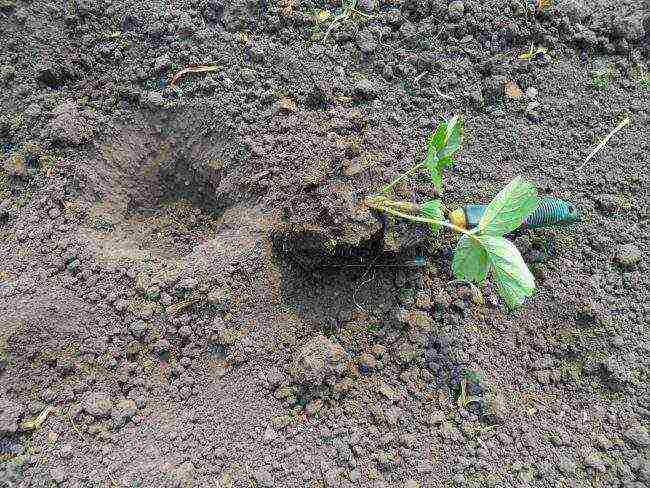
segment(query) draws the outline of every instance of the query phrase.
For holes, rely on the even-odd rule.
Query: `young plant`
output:
[[[449,122],[443,122],[438,125],[435,132],[430,135],[427,142],[427,153],[425,159],[417,164],[381,189],[382,194],[388,193],[397,183],[426,168],[434,185],[441,194],[443,190],[442,172],[445,168],[452,167],[454,163],[453,156],[459,150],[462,139],[462,123],[458,116],[454,116]]]
[[[454,165],[453,156],[460,147],[462,139],[462,123],[456,115],[449,121],[439,125],[428,141],[426,158],[383,188],[380,195],[371,196],[365,201],[369,207],[402,219],[426,225],[437,235],[443,226],[461,234],[452,260],[452,271],[458,279],[476,284],[484,282],[489,274],[497,282],[499,294],[510,308],[519,307],[535,290],[535,281],[517,248],[504,236],[521,226],[525,219],[537,209],[540,201],[533,185],[520,177],[515,178],[497,194],[487,207],[477,226],[471,230],[456,225],[445,218],[442,200],[434,199],[420,204],[393,200],[386,195],[394,185],[413,174],[426,169],[434,185],[442,193],[442,170]]]

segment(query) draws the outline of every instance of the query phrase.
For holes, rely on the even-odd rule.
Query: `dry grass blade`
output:
[[[332,29],[341,21],[347,18],[349,18],[349,13],[350,12],[346,11],[344,13],[334,18],[326,31],[322,41],[323,45],[324,44]]]
[[[529,51],[518,56],[518,59],[523,60],[531,60],[535,59],[538,55],[543,54],[548,54],[548,49],[544,47],[536,47],[532,43]]]
[[[166,313],[170,315],[174,315],[188,307],[200,301],[200,298],[192,298],[185,300],[172,305],[166,308]]]
[[[21,425],[21,428],[25,430],[37,430],[43,423],[46,419],[49,414],[55,409],[49,405],[33,420],[24,421]]]
[[[69,410],[67,413],[67,417],[76,433],[81,439],[83,442],[88,443],[86,439],[79,429],[78,428]]]
[[[576,169],[581,170],[587,162],[592,159],[594,155],[598,153],[608,142],[615,134],[628,125],[631,121],[629,117],[625,117],[593,150],[587,157],[582,164]]]
[[[446,94],[444,94],[441,92],[440,92],[438,88],[434,87],[434,90],[437,95],[441,98],[447,100],[454,100],[454,97]]]
[[[183,69],[174,75],[170,81],[170,85],[173,86],[177,83],[180,78],[189,73],[213,72],[218,70],[220,66],[212,65],[198,65],[194,66],[190,66]]]

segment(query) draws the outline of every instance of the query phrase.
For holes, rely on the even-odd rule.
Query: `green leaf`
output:
[[[437,155],[439,146],[444,144],[445,132],[445,128],[439,125],[435,133],[432,133],[428,140],[427,155],[425,162],[425,166],[429,172],[432,181],[438,190],[442,190],[442,175],[439,167],[439,163]]]
[[[435,170],[438,166],[438,160],[436,152],[431,154],[428,154],[424,162],[426,167],[430,171]]]
[[[523,304],[524,300],[532,295],[535,289],[535,283],[534,278],[515,245],[503,237],[488,235],[479,235],[478,237],[486,252],[494,274],[494,278],[498,285],[499,294],[510,308],[515,308]]]
[[[479,233],[497,236],[501,236],[514,230],[520,226],[526,217],[535,211],[539,204],[540,200],[537,195],[537,191],[532,184],[518,176],[497,194],[487,207],[484,214],[479,223],[478,228]]]
[[[447,145],[454,144],[460,144],[462,136],[462,131],[463,125],[459,115],[457,113],[449,122],[447,126],[447,136],[446,141]]]
[[[430,170],[430,174],[431,180],[434,185],[439,192],[442,192],[443,188],[442,175],[441,171],[436,167],[436,168]]]
[[[452,167],[454,165],[454,161],[450,156],[439,159],[437,165],[440,170],[444,169],[448,167]]]
[[[427,142],[427,155],[425,161],[425,165],[429,172],[432,181],[440,193],[443,189],[442,172],[445,168],[453,166],[454,162],[452,156],[460,147],[462,136],[462,122],[457,114],[450,121],[439,123],[435,132],[430,135]]]
[[[441,123],[436,127],[436,131],[431,134],[428,139],[427,143],[427,147],[428,155],[436,155],[445,146],[445,142],[447,135],[447,123]]]
[[[462,122],[457,114],[446,124],[445,142],[444,146],[439,149],[438,156],[439,159],[451,158],[459,149],[462,141]]]
[[[421,206],[420,211],[421,214],[429,218],[440,221],[444,220],[444,215],[442,207],[442,202],[439,200],[431,200],[426,202]],[[442,225],[430,223],[430,227],[434,235],[438,234]]]
[[[473,238],[463,234],[456,247],[454,257],[452,263],[452,270],[455,276],[459,279],[472,282],[479,283],[483,282],[487,275],[490,264],[487,253],[483,246]]]
[[[443,159],[438,159],[436,163],[433,168],[430,168],[430,173],[431,179],[438,191],[442,193],[443,190],[442,173],[443,170],[448,167],[452,167],[454,163],[453,159],[451,157],[447,157]]]

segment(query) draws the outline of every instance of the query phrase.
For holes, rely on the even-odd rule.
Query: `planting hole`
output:
[[[85,232],[97,245],[100,257],[108,261],[155,259],[178,259],[190,253],[198,245],[214,237],[225,208],[218,198],[216,188],[219,182],[219,174],[206,167],[198,167],[193,159],[182,154],[174,154],[166,143],[158,143],[155,150],[149,150],[127,162],[117,161],[119,167],[126,167],[132,174],[128,179],[113,178],[117,187],[110,190],[109,198],[103,199],[91,210]],[[113,159],[114,153],[113,149],[103,152],[104,158],[108,155]]]

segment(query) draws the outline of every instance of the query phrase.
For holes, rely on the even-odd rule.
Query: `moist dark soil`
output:
[[[637,1],[532,1],[338,0],[36,1],[0,1],[0,487],[234,487],[238,486],[283,487],[645,487],[650,485],[649,293],[650,5]],[[465,138],[456,166],[445,173],[445,204],[450,208],[489,200],[516,174],[533,181],[541,194],[559,197],[578,206],[585,219],[575,226],[520,233],[514,241],[535,274],[538,290],[520,311],[508,311],[490,283],[474,288],[454,280],[450,268],[456,236],[431,237],[426,228],[395,222],[369,210],[363,201],[423,157],[427,135],[455,113],[465,122]],[[425,175],[417,175],[394,189],[399,198],[420,203],[438,194]],[[586,164],[584,159],[625,116],[632,121]],[[214,70],[171,78],[188,66],[213,65]]]

